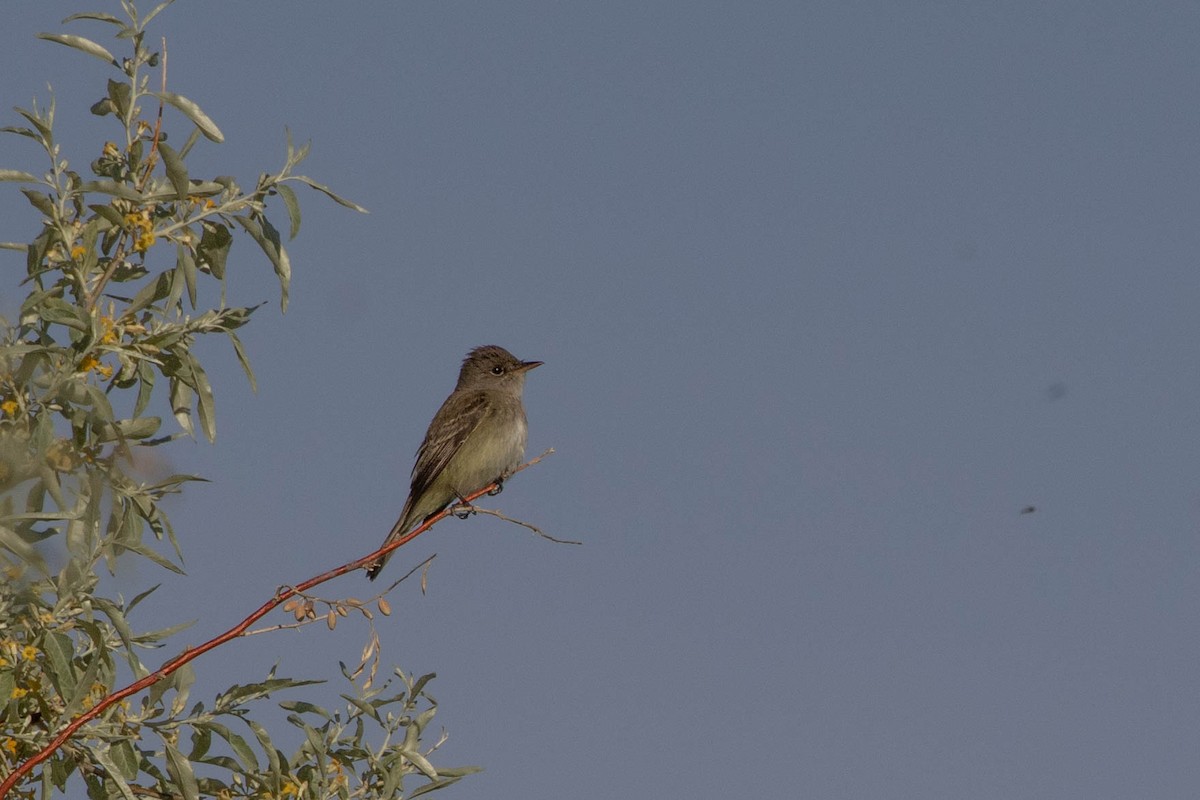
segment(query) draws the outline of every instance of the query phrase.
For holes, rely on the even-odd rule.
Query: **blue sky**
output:
[[[358,216],[306,193],[290,310],[281,317],[269,266],[249,242],[234,250],[229,296],[237,303],[268,301],[244,334],[260,385],[252,395],[226,345],[205,348],[218,402],[218,443],[176,446],[171,465],[213,478],[174,506],[189,573],[152,619],[200,618],[193,639],[226,628],[276,588],[373,550],[402,507],[413,454],[468,348],[490,342],[546,364],[527,380],[531,451],[558,450],[489,503],[583,547],[558,546],[490,518],[444,522],[391,561],[393,573],[436,552],[427,595],[401,588],[381,629],[388,659],[410,671],[439,673],[431,688],[450,736],[441,760],[487,767],[445,796],[482,797],[1191,798],[1200,784],[1197,675],[1200,377],[1199,166],[1200,9],[1190,3],[434,3],[355,4],[179,2],[162,15],[173,89],[196,100],[225,131],[226,145],[198,147],[191,173],[236,174],[244,184],[282,161],[285,125],[314,148],[305,170],[372,211]],[[55,2],[8,4],[0,36],[0,108],[24,103],[53,83],[67,155],[82,168],[109,133],[86,109],[104,90],[100,62],[33,37],[84,6]],[[336,661],[356,658],[364,631],[346,626],[240,641],[198,665],[198,695],[267,671],[336,676]],[[0,199],[0,239],[30,239],[36,217],[14,191]],[[0,166],[42,169],[23,139],[0,139]],[[143,565],[120,576],[132,589],[164,578]],[[368,592],[358,574],[328,589],[341,596]],[[69,30],[109,42],[105,28],[77,23]]]

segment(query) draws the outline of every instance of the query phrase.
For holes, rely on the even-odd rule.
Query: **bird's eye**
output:
[[[503,374],[505,370],[502,366],[496,365],[491,370],[492,375],[499,375]]]

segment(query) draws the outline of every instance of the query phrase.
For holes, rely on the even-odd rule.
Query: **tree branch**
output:
[[[420,525],[402,537],[366,555],[294,585],[279,588],[271,599],[267,601],[232,628],[194,647],[188,647],[153,672],[102,699],[67,725],[43,748],[27,760],[16,767],[0,784],[0,799],[5,798],[17,783],[60,748],[86,724],[100,715],[111,706],[162,680],[205,653],[246,634],[252,625],[278,606],[320,584],[373,563],[380,557],[397,549],[426,531],[451,513],[448,507],[428,518]],[[462,498],[468,503],[498,489],[498,483],[492,483]],[[555,451],[549,450],[515,469],[512,475],[536,464]]]

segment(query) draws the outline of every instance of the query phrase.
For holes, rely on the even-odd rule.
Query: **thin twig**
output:
[[[404,581],[421,569],[427,566],[436,558],[436,554],[432,554],[428,558],[414,566],[406,573],[383,590],[364,601],[330,600],[303,595],[308,601],[322,603],[333,608],[339,606],[348,606],[356,608],[376,603],[396,588]],[[292,623],[283,623],[247,631],[242,635],[247,637],[280,630],[297,629],[322,621],[327,617],[323,616],[307,617]]]
[[[486,514],[523,527],[531,531],[537,535],[555,543],[562,544],[583,545],[582,541],[560,539],[547,534],[537,527],[527,522],[507,516],[497,510],[481,508],[475,506],[463,504],[457,504],[449,509],[451,514],[468,513]]]
[[[509,476],[514,475],[541,462],[545,458],[555,453],[555,449],[551,447],[546,449],[544,452],[525,463],[513,469]]]
[[[151,149],[146,160],[145,170],[136,188],[140,192],[144,189],[152,173],[156,160],[161,133],[164,105],[164,101],[160,98],[157,116]],[[161,91],[165,96],[167,85],[167,55],[166,38],[162,37],[161,72]]]
[[[299,629],[307,625],[314,623],[318,619],[306,619],[299,622],[269,626],[248,631],[243,635],[247,637],[260,634],[284,630]]]

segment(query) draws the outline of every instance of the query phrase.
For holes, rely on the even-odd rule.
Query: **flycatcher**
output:
[[[429,516],[440,511],[453,501],[462,498],[490,483],[503,481],[523,460],[527,434],[527,423],[522,397],[526,373],[544,363],[539,361],[521,361],[500,346],[488,345],[475,348],[464,359],[455,388],[435,415],[419,448],[411,476],[411,489],[401,515],[384,541],[385,545],[404,535]],[[374,580],[388,559],[390,554],[367,567],[368,577]]]

